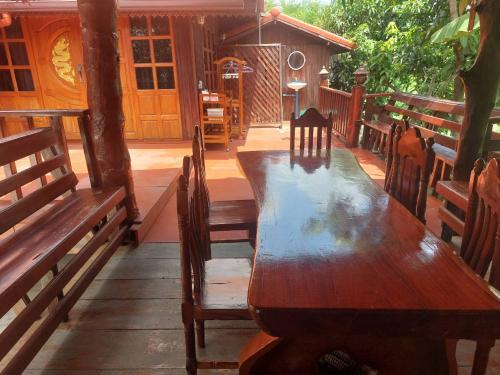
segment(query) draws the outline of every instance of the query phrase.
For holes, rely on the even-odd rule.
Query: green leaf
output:
[[[467,31],[470,15],[467,13],[463,15],[447,24],[433,34],[430,39],[431,43],[442,43],[451,41],[455,41],[464,37],[469,37],[471,33]],[[477,16],[475,19],[473,30],[479,29],[479,20]]]

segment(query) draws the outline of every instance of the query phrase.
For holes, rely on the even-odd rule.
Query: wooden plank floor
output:
[[[69,322],[60,326],[33,361],[25,373],[32,375],[165,375],[184,374],[184,341],[180,311],[180,294],[178,244],[150,243],[135,249],[121,248],[106,266],[71,312]],[[207,349],[198,351],[200,358],[236,361],[240,347],[257,331],[253,322],[207,322]],[[244,257],[252,255],[248,244],[215,244],[213,254],[217,257],[239,256]],[[469,373],[473,352],[473,345],[468,342],[461,342],[459,350],[460,375]],[[500,345],[496,345],[491,357],[489,375],[500,374]],[[221,371],[200,371],[199,374],[236,374],[230,370]]]

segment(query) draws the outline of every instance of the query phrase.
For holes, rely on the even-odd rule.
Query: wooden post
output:
[[[367,77],[367,73],[365,68],[362,66],[358,68],[354,74],[356,84],[352,88],[350,108],[349,120],[347,132],[346,137],[346,147],[357,147],[359,139],[360,126],[360,122],[363,105],[363,98],[365,90],[364,85],[366,81]]]
[[[485,143],[490,113],[494,106],[499,83],[500,71],[500,21],[500,0],[477,0],[475,9],[480,19],[480,43],[477,56],[474,64],[470,70],[460,72],[459,74],[464,83],[466,99],[465,104],[465,113],[459,140],[457,156],[453,173],[453,180],[468,181],[475,160],[481,156],[481,150]]]
[[[90,130],[91,142],[88,146],[93,147],[97,166],[94,170],[100,175],[97,179],[102,183],[101,189],[119,186],[125,186],[127,193],[126,203],[129,221],[135,219],[138,213],[134,190],[131,168],[130,156],[125,142],[124,129],[124,117],[122,109],[122,96],[120,79],[117,24],[117,5],[116,0],[77,0],[83,44],[84,65],[87,78],[87,97],[90,114]]]

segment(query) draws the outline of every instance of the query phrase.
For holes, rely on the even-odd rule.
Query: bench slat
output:
[[[17,201],[0,211],[0,218],[2,219],[0,225],[0,233],[3,233],[55,199],[67,191],[75,187],[78,183],[78,179],[74,173],[70,173],[59,178],[53,181],[23,198]]]
[[[40,128],[31,130],[25,132],[0,139],[0,147],[2,151],[0,155],[0,165],[5,165],[13,161],[15,161],[50,147],[58,142],[58,136],[51,128]]]
[[[455,150],[457,144],[457,140],[454,138],[443,135],[437,132],[418,125],[412,124],[413,127],[418,127],[421,133],[421,134],[424,138],[428,138],[433,137],[435,142],[443,146],[452,149],[450,150]]]
[[[57,156],[53,158],[42,162],[29,168],[0,181],[0,196],[6,195],[10,192],[15,190],[20,187],[58,168],[63,167],[66,163],[66,158],[64,154]]]
[[[411,110],[399,108],[395,106],[391,105],[386,105],[385,107],[386,111],[397,113],[406,116],[410,117],[413,119],[421,121],[440,127],[448,129],[455,132],[460,132],[461,125],[456,122],[425,114],[416,112]]]

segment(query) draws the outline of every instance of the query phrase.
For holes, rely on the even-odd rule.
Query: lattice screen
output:
[[[244,74],[244,121],[246,125],[255,126],[271,124],[280,124],[282,111],[280,74],[281,59],[280,53],[281,45],[273,44],[275,45],[247,45],[225,46],[221,47],[220,52],[220,57],[231,56],[237,57],[246,61],[249,66],[254,69],[253,73]]]

